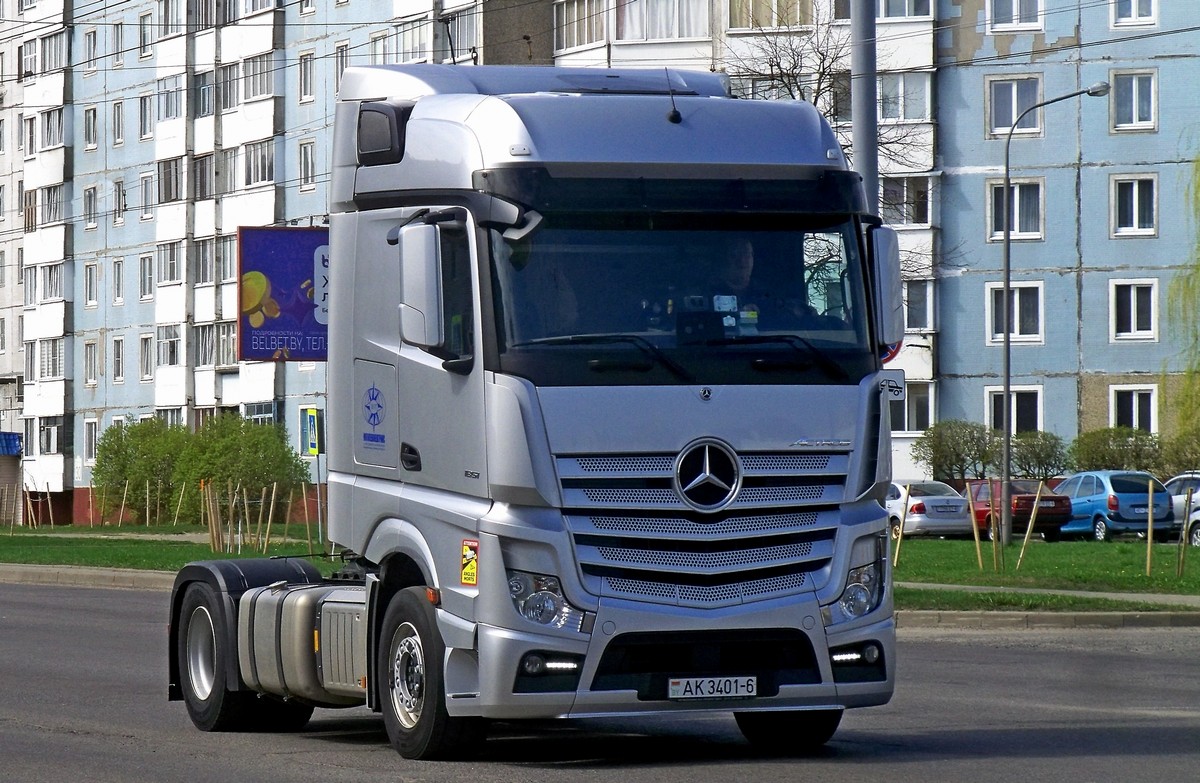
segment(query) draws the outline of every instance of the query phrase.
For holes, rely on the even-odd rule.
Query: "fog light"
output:
[[[862,655],[864,660],[869,664],[874,664],[878,662],[881,656],[881,652],[878,646],[874,644],[868,644],[864,646]]]
[[[540,654],[532,653],[524,657],[521,664],[522,671],[526,674],[532,676],[536,676],[545,672],[546,668],[546,661]]]

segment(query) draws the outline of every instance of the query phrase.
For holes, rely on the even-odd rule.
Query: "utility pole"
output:
[[[868,212],[878,215],[879,188],[878,157],[876,19],[877,0],[852,0],[851,13],[851,96],[853,167],[862,177]]]

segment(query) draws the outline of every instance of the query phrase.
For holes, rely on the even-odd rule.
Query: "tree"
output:
[[[1159,464],[1160,478],[1165,479],[1184,472],[1200,469],[1200,427],[1191,427],[1179,433],[1169,440],[1160,442],[1161,448],[1161,460]]]
[[[1042,480],[1046,480],[1063,473],[1067,466],[1067,450],[1063,439],[1052,433],[1037,431],[1017,433],[1012,442],[1011,458],[1014,476]]]
[[[148,418],[131,425],[117,424],[106,429],[97,442],[96,462],[92,477],[93,487],[100,490],[103,501],[102,513],[108,514],[123,507],[135,522],[147,523],[158,515],[175,494],[172,478],[176,459],[183,450],[188,434],[184,427],[169,426],[159,418]]]
[[[997,463],[1000,453],[1000,441],[995,432],[982,424],[959,420],[946,420],[932,425],[913,443],[912,454],[914,461],[925,469],[935,480],[950,481],[985,477],[989,467]]]
[[[1115,427],[1081,433],[1071,445],[1068,451],[1069,462],[1072,468],[1077,471],[1110,469],[1131,470],[1142,470],[1157,474],[1162,460],[1162,450],[1157,436],[1142,430],[1125,427]]]

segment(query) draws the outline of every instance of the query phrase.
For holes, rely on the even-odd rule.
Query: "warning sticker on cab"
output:
[[[473,586],[477,585],[478,554],[479,544],[478,540],[464,539],[462,543],[460,581],[462,585]]]

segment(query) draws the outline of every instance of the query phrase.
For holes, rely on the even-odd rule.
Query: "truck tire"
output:
[[[461,758],[475,755],[484,739],[483,719],[450,717],[446,708],[443,671],[445,646],[437,629],[434,607],[427,600],[424,587],[411,587],[398,592],[388,606],[381,627],[378,665],[381,707],[390,744],[405,758],[422,760],[449,757]]]
[[[196,581],[187,587],[181,606],[177,656],[181,671],[181,685],[188,714],[196,727],[204,731],[227,731],[240,729],[244,725],[245,715],[254,697],[253,693],[227,690],[225,684],[226,656],[232,654],[231,640],[226,638],[228,629],[222,622],[218,595],[212,585]]]
[[[232,731],[263,731],[286,732],[299,730],[307,724],[314,710],[313,706],[294,701],[283,701],[249,691],[233,691],[226,688],[223,675],[226,665],[226,656],[233,654],[233,640],[226,638],[227,628],[220,620],[219,599],[215,590],[206,582],[194,582],[187,588],[181,605],[178,659],[182,673],[181,677],[184,700],[191,720],[200,730],[217,732]]]
[[[735,712],[735,720],[744,737],[756,748],[776,754],[806,754],[818,750],[830,740],[838,728],[843,713],[842,709],[769,712]]]

